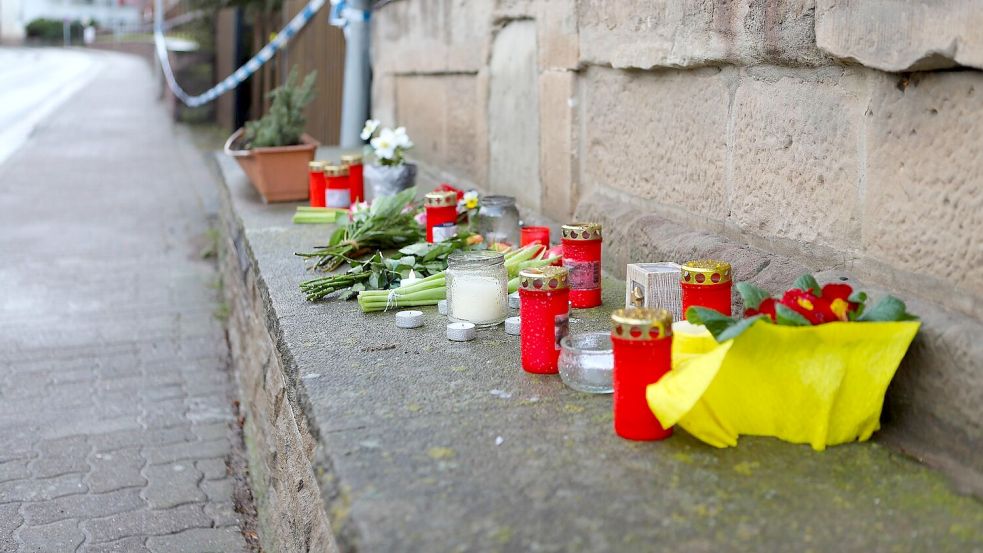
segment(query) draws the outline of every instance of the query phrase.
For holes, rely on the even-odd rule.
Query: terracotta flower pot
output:
[[[319,142],[306,134],[301,135],[302,143],[298,145],[278,147],[263,147],[246,150],[237,149],[244,133],[244,129],[240,128],[231,135],[225,145],[224,152],[235,159],[263,198],[266,203],[307,200],[309,191],[308,180],[308,163],[314,159]]]

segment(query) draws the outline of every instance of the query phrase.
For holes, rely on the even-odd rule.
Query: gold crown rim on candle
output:
[[[572,240],[602,240],[602,227],[601,223],[587,222],[564,224],[561,229],[563,239]]]
[[[424,205],[427,207],[442,207],[457,206],[457,193],[452,191],[433,191],[426,194],[424,198]]]
[[[519,274],[519,289],[534,292],[549,292],[567,289],[569,285],[568,280],[569,273],[567,268],[559,266],[547,266],[540,268],[530,268],[521,270]]]
[[[355,165],[359,165],[363,163],[363,158],[362,154],[354,153],[350,154],[345,154],[340,157],[340,164],[344,166]]]
[[[345,176],[349,176],[349,171],[347,166],[338,165],[332,164],[327,164],[323,166],[323,171],[326,176],[336,177]]]
[[[327,162],[320,160],[313,160],[308,163],[309,170],[322,171]]]
[[[681,272],[680,277],[680,282],[684,284],[703,285],[707,285],[711,286],[726,283],[732,281],[732,268],[730,263],[722,261],[709,259],[700,259],[683,263],[680,267]]]
[[[612,322],[612,336],[624,340],[645,341],[663,339],[672,336],[672,314],[668,309],[656,308],[633,307],[614,310],[611,316]]]

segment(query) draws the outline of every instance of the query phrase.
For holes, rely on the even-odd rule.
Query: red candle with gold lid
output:
[[[599,223],[572,223],[562,226],[563,264],[569,271],[570,302],[574,308],[589,308],[601,305],[601,262],[602,228]]]
[[[649,408],[646,398],[647,386],[661,379],[671,369],[672,316],[669,310],[646,308],[617,309],[612,315],[612,339],[614,363],[613,372],[613,401],[614,429],[619,436],[633,440],[658,440],[667,438],[673,433],[671,428],[664,428]]]
[[[567,333],[569,325],[569,304],[568,271],[563,267],[546,266],[548,267],[521,270],[519,274],[519,288],[521,321],[520,336],[522,368],[527,372],[542,374],[558,374],[558,359],[560,352],[560,342]]]
[[[325,161],[309,161],[309,205],[312,207],[325,207],[325,197],[324,193],[325,187],[325,178],[323,170]]]
[[[351,205],[351,190],[349,184],[349,171],[347,167],[339,165],[333,165],[329,164],[324,166],[325,185],[324,206],[332,208],[341,208],[348,209]]]
[[[426,240],[430,243],[441,242],[454,237],[458,233],[457,222],[457,194],[453,191],[434,191],[425,195],[424,202],[426,217]]]
[[[732,314],[731,304],[732,292],[732,273],[730,264],[722,261],[705,259],[687,262],[681,265],[681,274],[680,279],[682,306],[682,312],[685,316],[686,310],[691,306],[700,306],[710,308],[729,316]]]
[[[361,154],[347,154],[341,156],[341,164],[349,169],[349,182],[351,201],[352,204],[363,201],[365,197],[364,192],[363,165],[363,158]]]

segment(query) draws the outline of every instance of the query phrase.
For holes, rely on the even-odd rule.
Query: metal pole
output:
[[[370,30],[368,17],[349,17],[345,28],[346,48],[341,121],[340,142],[341,148],[356,148],[361,146],[360,132],[369,114],[370,78]],[[368,14],[371,9],[370,0],[350,0],[350,14],[359,13]]]

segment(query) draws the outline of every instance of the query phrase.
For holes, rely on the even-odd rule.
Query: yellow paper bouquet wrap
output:
[[[706,329],[691,325],[674,333],[673,370],[647,389],[648,404],[663,426],[678,425],[697,438],[716,447],[736,446],[739,435],[773,436],[794,443],[808,443],[817,451],[829,445],[868,439],[879,427],[879,419],[886,390],[920,325],[915,321],[889,322],[836,322],[813,326],[781,326],[759,320],[734,339],[718,344]]]

